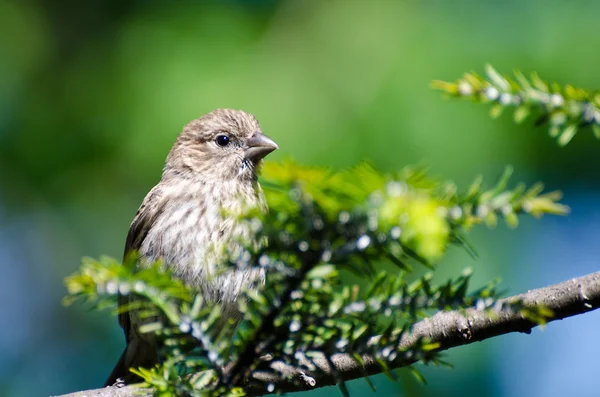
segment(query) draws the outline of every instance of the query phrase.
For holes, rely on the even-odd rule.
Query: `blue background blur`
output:
[[[456,79],[465,71],[481,71],[487,61],[506,74],[516,67],[528,72],[536,69],[544,78],[591,88],[599,87],[598,19],[600,2],[507,1],[495,2],[305,0],[203,1],[156,2],[146,1],[0,0],[0,307],[0,394],[19,396],[58,394],[100,386],[116,361],[123,344],[122,333],[109,313],[90,313],[80,307],[62,308],[63,278],[77,269],[81,257],[105,254],[120,258],[129,224],[144,195],[159,178],[164,158],[180,129],[188,121],[217,107],[241,108],[256,114],[264,130],[282,147],[270,159],[291,156],[303,163],[344,167],[368,158],[387,171],[420,161],[430,165],[433,174],[465,184],[481,172],[491,180],[498,176],[506,163],[514,165],[518,180],[545,180],[549,189],[562,189],[573,212],[568,218],[526,219],[515,232],[501,225],[495,230],[476,229],[471,235],[480,255],[477,261],[455,248],[441,266],[440,275],[446,277],[469,265],[476,269],[475,285],[501,275],[508,292],[517,293],[595,271],[600,255],[599,165],[600,144],[584,131],[567,147],[560,150],[542,128],[514,125],[508,115],[491,122],[483,106],[445,101],[427,86],[432,79]],[[598,370],[600,313],[596,312],[536,329],[531,336],[511,335],[453,350],[446,355],[456,369],[424,368],[430,385],[419,385],[406,370],[399,371],[400,384],[374,377],[380,395],[417,396],[600,396]],[[364,380],[349,384],[354,396],[372,395]],[[320,389],[311,396],[339,395],[337,389]]]

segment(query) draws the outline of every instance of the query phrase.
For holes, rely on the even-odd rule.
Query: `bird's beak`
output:
[[[270,153],[278,148],[278,146],[273,140],[259,132],[256,132],[247,142],[247,147],[244,152],[245,157],[247,160],[251,160],[255,162],[263,158]]]

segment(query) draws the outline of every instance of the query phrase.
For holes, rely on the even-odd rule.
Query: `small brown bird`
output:
[[[220,302],[223,318],[239,318],[236,301],[242,289],[264,280],[264,271],[255,269],[223,269],[219,267],[225,249],[242,242],[252,243],[253,238],[248,222],[241,222],[236,214],[254,208],[266,211],[267,207],[256,175],[262,158],[279,147],[275,142],[263,134],[254,116],[240,110],[218,109],[190,122],[178,137],[166,160],[161,180],[146,196],[133,220],[126,240],[125,255],[135,250],[140,254],[139,267],[160,260],[172,269],[185,283],[198,291],[208,302]],[[158,362],[157,344],[152,335],[139,333],[138,328],[142,321],[133,311],[119,315],[119,322],[124,331],[127,345],[105,385],[113,385],[120,377],[126,384],[140,380],[128,368],[135,367],[151,367]],[[128,303],[130,296],[120,296],[120,305]]]

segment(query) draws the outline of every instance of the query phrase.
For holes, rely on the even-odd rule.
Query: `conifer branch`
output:
[[[499,117],[506,108],[514,108],[513,118],[516,123],[521,123],[531,115],[536,115],[536,125],[548,124],[550,136],[557,139],[558,145],[563,146],[569,143],[579,129],[590,126],[595,137],[600,139],[600,92],[587,90],[569,85],[561,85],[542,80],[535,71],[528,77],[518,70],[514,70],[514,78],[502,75],[495,70],[491,65],[486,65],[486,76],[482,77],[475,73],[465,73],[463,78],[453,82],[433,81],[431,86],[448,94],[453,97],[458,97],[471,100],[479,103],[493,103],[490,114],[493,118]]]
[[[419,277],[413,273],[413,265],[423,265],[432,270],[452,242],[466,247],[462,234],[479,222],[493,227],[501,216],[513,227],[521,215],[565,214],[569,209],[559,202],[561,196],[558,192],[543,193],[539,184],[528,189],[522,184],[508,190],[509,168],[495,186],[484,190],[480,178],[462,194],[452,182],[443,184],[426,176],[422,170],[411,168],[392,174],[384,174],[365,163],[351,170],[339,171],[287,163],[265,165],[265,176],[270,182],[266,188],[270,214],[248,214],[242,221],[253,222],[257,234],[268,239],[268,246],[248,249],[229,258],[230,265],[243,268],[260,266],[268,270],[266,285],[247,292],[238,302],[243,318],[240,324],[219,321],[221,311],[218,302],[209,303],[175,278],[158,263],[140,270],[135,267],[135,257],[127,258],[123,264],[109,258],[85,259],[80,271],[65,280],[70,294],[65,303],[86,302],[98,308],[115,307],[117,295],[134,294],[143,298],[119,310],[138,310],[151,320],[140,327],[140,332],[153,332],[161,341],[163,362],[154,368],[132,368],[155,392],[164,394],[221,395],[246,392],[249,387],[274,392],[281,384],[287,389],[306,386],[321,375],[309,366],[304,367],[304,360],[321,356],[334,382],[346,396],[346,364],[337,371],[338,358],[353,360],[364,376],[372,361],[380,371],[392,376],[391,369],[414,362],[438,363],[439,342],[422,338],[408,339],[414,326],[440,310],[497,310],[514,312],[536,324],[544,323],[550,315],[544,307],[519,306],[519,302],[501,303],[495,281],[469,293],[470,269],[440,285],[432,284],[433,271]],[[291,369],[300,368],[305,375],[254,387],[260,379],[251,375],[258,372],[263,377],[280,377],[279,367]],[[363,287],[343,285],[340,273],[344,269],[355,272],[369,282]],[[376,263],[391,262],[398,266],[396,271],[383,271]],[[280,361],[273,366],[263,358],[269,356]]]
[[[501,335],[514,332],[529,333],[539,323],[530,319],[523,311],[515,311],[513,304],[518,302],[525,308],[536,308],[542,306],[553,312],[545,320],[550,322],[585,313],[600,308],[600,272],[598,272],[550,286],[533,290],[526,293],[503,299],[498,302],[505,309],[493,310],[481,310],[474,308],[464,310],[442,311],[415,324],[411,333],[403,336],[398,346],[398,352],[411,352],[410,348],[425,339],[432,344],[436,344],[435,352],[492,338]],[[273,390],[290,392],[317,388],[336,384],[335,373],[346,381],[384,372],[377,357],[366,356],[362,357],[362,366],[351,354],[339,353],[327,359],[322,355],[302,360],[306,367],[294,367],[276,360],[269,364],[271,371],[255,370],[244,391],[250,396],[270,394],[269,385],[273,385]],[[136,395],[142,390],[129,386],[124,388],[110,387],[67,394],[60,397],[128,397]],[[409,366],[418,360],[414,357],[400,353],[387,364],[391,369]]]

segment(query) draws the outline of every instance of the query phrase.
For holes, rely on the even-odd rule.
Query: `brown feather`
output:
[[[135,250],[140,256],[137,266],[147,266],[159,260],[172,269],[175,275],[204,296],[206,302],[220,303],[223,320],[241,318],[236,303],[242,290],[265,280],[264,270],[259,268],[239,269],[224,268],[221,264],[226,247],[231,253],[245,245],[258,243],[251,230],[249,222],[240,220],[239,216],[249,209],[256,208],[266,211],[266,204],[257,180],[256,172],[261,158],[247,157],[248,153],[261,153],[263,146],[249,146],[251,142],[260,142],[267,145],[263,156],[278,147],[273,142],[264,137],[254,116],[244,112],[230,109],[219,109],[189,123],[178,137],[167,158],[160,182],[147,194],[133,220],[127,237],[124,256]],[[125,333],[127,346],[106,384],[113,384],[118,377],[129,383],[139,380],[127,370],[132,367],[150,367],[158,361],[157,341],[152,334],[140,334],[138,328],[145,322],[158,320],[141,318],[135,310],[119,314],[119,322]],[[217,144],[216,137],[226,134],[231,144],[224,146]],[[119,296],[119,305],[124,306],[137,297]]]

